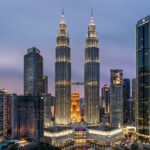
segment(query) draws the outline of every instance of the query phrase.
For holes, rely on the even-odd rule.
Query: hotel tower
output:
[[[85,100],[84,119],[86,123],[91,124],[95,124],[99,123],[100,116],[99,115],[99,80],[100,70],[99,55],[98,38],[96,30],[96,27],[93,18],[92,14],[91,17],[90,23],[88,29],[86,41],[85,56],[84,72],[85,92],[85,97],[84,95]]]
[[[55,87],[56,105],[55,124],[60,125],[66,125],[70,123],[70,114],[71,96],[71,63],[70,58],[71,52],[69,44],[69,39],[67,27],[64,17],[64,12],[62,15],[62,18],[59,26],[57,39],[56,52],[55,72]]]

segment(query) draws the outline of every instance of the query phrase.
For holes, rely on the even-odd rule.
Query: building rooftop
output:
[[[144,17],[137,22],[137,25],[140,26],[150,21],[150,15],[149,15],[145,17]]]
[[[63,127],[59,126],[55,126],[50,128],[46,128],[43,130],[48,131],[52,133],[55,133],[60,132],[65,130],[69,130],[73,128],[69,127]]]
[[[40,53],[40,50],[37,48],[35,47],[31,47],[33,48],[30,48],[27,50],[29,54],[30,53],[36,52],[34,53]]]

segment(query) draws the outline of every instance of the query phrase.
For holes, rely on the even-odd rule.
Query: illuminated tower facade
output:
[[[80,107],[80,99],[79,95],[75,90],[71,95],[71,123],[81,122],[81,118]]]
[[[136,26],[136,70],[136,127],[138,135],[138,139],[141,141],[148,142],[150,142],[150,16],[144,18],[139,21],[138,22]]]
[[[62,18],[59,27],[57,39],[56,52],[55,72],[55,88],[56,104],[55,123],[55,124],[60,125],[65,125],[70,123],[70,114],[71,96],[71,63],[70,58],[71,52],[69,44],[69,39],[67,27],[64,17],[64,13],[62,16]]]
[[[85,90],[85,97],[84,95],[85,100],[84,119],[85,122],[89,124],[95,124],[99,123],[100,116],[99,115],[99,82],[100,70],[99,55],[98,38],[96,30],[96,27],[94,23],[93,17],[91,14],[91,18],[90,23],[88,29],[86,41],[85,56],[84,74]]]
[[[110,71],[111,75],[110,79],[111,83],[110,90],[110,122],[112,126],[112,127],[116,127],[117,128],[122,126],[123,124],[123,71],[121,70],[115,69],[117,70],[112,70]]]

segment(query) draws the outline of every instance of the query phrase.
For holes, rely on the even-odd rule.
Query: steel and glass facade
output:
[[[56,53],[55,72],[55,89],[56,103],[55,120],[55,124],[60,125],[65,125],[70,123],[70,116],[71,98],[71,62],[70,58],[71,52],[69,44],[69,39],[67,27],[64,17],[64,15],[63,14],[62,19],[59,28],[58,32],[56,49]]]
[[[136,85],[136,122],[137,132],[139,140],[144,141],[149,141],[150,143],[150,16],[149,16],[147,17],[146,17],[137,22],[136,29],[136,61],[137,59],[136,66],[136,80],[137,78]]]
[[[111,75],[110,79],[111,83],[110,88],[110,122],[112,126],[112,127],[116,127],[117,128],[122,126],[123,124],[123,71],[121,70],[115,69],[117,70],[112,70],[110,71]]]
[[[38,93],[42,93],[42,86],[43,70],[43,58],[40,54],[40,52],[37,48],[33,47],[34,48],[31,48],[27,50],[28,52],[24,57],[24,94],[27,95],[37,95]]]
[[[86,41],[85,55],[84,74],[84,81],[85,85],[84,90],[85,90],[84,95],[85,102],[84,115],[84,121],[89,124],[95,124],[99,123],[100,118],[99,113],[99,86],[100,70],[99,55],[98,38],[96,30],[96,27],[93,20],[93,16],[91,16],[90,24],[89,24]]]

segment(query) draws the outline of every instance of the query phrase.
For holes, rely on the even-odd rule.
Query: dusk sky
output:
[[[56,39],[61,16],[62,8],[64,8],[65,18],[68,28],[70,40],[71,53],[72,69],[72,82],[84,80],[84,65],[85,41],[89,23],[90,20],[91,8],[93,9],[94,20],[99,39],[100,57],[100,85],[102,86],[110,81],[110,69],[123,69],[124,77],[131,79],[135,77],[136,71],[136,24],[138,20],[150,14],[150,0],[0,0],[0,89],[4,88],[8,90],[9,93],[23,94],[23,58],[26,53],[28,48],[35,46],[40,50],[44,60],[44,74],[49,76],[49,91],[54,96],[55,86],[55,79],[54,75],[55,65],[55,55]],[[80,95],[83,96],[83,87],[73,87],[71,88],[80,91]]]

